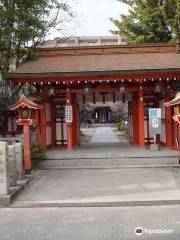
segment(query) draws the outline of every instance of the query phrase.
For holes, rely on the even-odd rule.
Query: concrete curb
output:
[[[20,193],[21,193],[30,182],[32,179],[32,177],[28,176],[30,177],[27,177],[23,180],[18,183],[20,184],[13,188],[12,189],[8,195],[0,195],[0,208],[5,207],[9,207],[10,205],[15,199],[18,195]]]
[[[11,205],[11,208],[50,208],[52,207],[67,208],[80,207],[78,208],[87,207],[121,207],[140,206],[151,206],[170,205],[178,205],[180,204],[180,200],[142,200],[144,201],[139,200],[135,200],[135,201],[109,202],[68,202],[48,201],[18,201],[13,205]]]
[[[56,160],[60,161],[69,160],[90,160],[88,159],[95,160],[99,160],[97,159],[103,160],[112,159],[116,160],[125,159],[132,159],[130,160],[137,159],[165,159],[169,158],[174,159],[178,159],[179,157],[178,155],[170,156],[171,155],[163,156],[145,156],[146,155],[138,156],[125,156],[127,155],[121,156],[117,156],[117,154],[113,154],[116,156],[103,156],[105,155],[99,156],[92,156],[88,154],[87,153],[84,157],[82,153],[81,152],[81,156],[75,156],[75,154],[71,156],[67,155],[69,156],[64,155],[63,157],[56,156],[54,157],[46,157],[40,161],[47,161],[45,160],[51,161]]]
[[[180,168],[180,165],[178,164],[170,164],[166,165],[126,165],[118,166],[120,165],[114,166],[87,166],[81,167],[83,166],[72,167],[64,166],[66,167],[61,166],[51,167],[38,167],[35,169],[40,170],[63,170],[80,169],[111,169],[127,169],[131,168],[133,169],[140,168],[144,169],[142,168]]]

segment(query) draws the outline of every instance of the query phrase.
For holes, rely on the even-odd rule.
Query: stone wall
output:
[[[0,195],[6,195],[10,193],[12,187],[16,187],[18,183],[19,180],[20,182],[23,178],[24,173],[23,168],[23,160],[22,147],[21,143],[16,143],[12,145],[9,145],[5,142],[0,142]]]

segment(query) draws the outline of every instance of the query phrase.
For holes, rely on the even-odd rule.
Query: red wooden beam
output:
[[[46,108],[44,100],[41,104],[45,107],[40,111],[41,123],[41,143],[46,150],[47,145],[46,147]]]
[[[171,127],[172,120],[171,107],[169,106],[170,107],[165,107],[165,113],[166,119],[165,117],[166,125],[166,144],[168,147],[172,147],[172,125]],[[170,96],[166,95],[165,96],[165,102],[171,101],[170,100]]]
[[[91,93],[99,93],[99,92],[103,93],[108,92],[108,93],[119,92],[119,87],[115,87],[108,85],[110,86],[99,86],[96,88],[90,88],[89,91]],[[129,87],[125,87],[125,91],[128,92],[134,92],[138,91],[138,86],[127,86]],[[82,88],[71,88],[71,93],[75,93],[84,94],[84,89]],[[55,88],[55,94],[64,94],[66,93],[66,89],[65,88],[63,89]],[[155,90],[155,86],[145,86],[143,87],[144,91],[153,91]]]

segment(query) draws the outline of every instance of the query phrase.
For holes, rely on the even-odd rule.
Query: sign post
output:
[[[161,108],[150,108],[149,111],[150,128],[151,133],[154,135],[154,145],[153,143],[150,147],[151,150],[159,151],[160,150],[159,145],[157,142],[157,134],[161,134],[161,117],[162,113],[161,112]]]
[[[68,123],[72,123],[73,119],[72,112],[72,106],[70,105],[66,105],[65,108],[65,122]]]
[[[73,121],[73,110],[72,105],[66,105],[65,108],[65,121],[67,124],[67,137],[68,141],[67,142],[67,146],[68,150],[72,151],[73,149],[73,123],[72,125]]]

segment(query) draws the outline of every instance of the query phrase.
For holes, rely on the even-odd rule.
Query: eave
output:
[[[18,79],[20,80],[25,78],[26,79],[33,79],[40,80],[40,79],[53,77],[54,78],[65,79],[70,77],[71,79],[74,78],[78,78],[79,76],[79,80],[86,80],[87,78],[88,77],[94,79],[94,80],[99,79],[105,79],[110,78],[108,79],[121,78],[135,78],[139,77],[138,78],[142,79],[146,77],[180,77],[180,69],[175,68],[173,69],[151,69],[145,70],[147,69],[131,70],[126,70],[102,71],[96,71],[76,72],[49,72],[29,73],[8,73],[5,78],[12,79]]]

